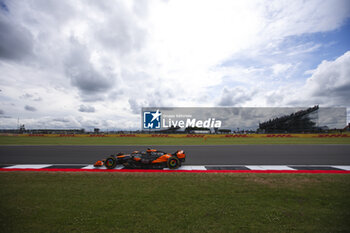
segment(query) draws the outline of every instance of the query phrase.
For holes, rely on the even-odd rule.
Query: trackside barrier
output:
[[[294,137],[292,135],[288,134],[276,134],[278,135],[273,134],[269,134],[265,136],[268,137],[280,137],[284,138],[289,137]]]
[[[325,138],[334,137],[350,137],[350,135],[346,134],[319,134],[318,137],[322,138],[327,137]]]
[[[241,135],[237,134],[239,135],[226,135],[223,137],[230,138],[238,138],[236,137],[242,138],[246,138],[249,136],[245,134]]]
[[[234,138],[350,138],[350,133],[336,134],[12,134],[4,133],[0,135],[0,136],[19,137],[126,137],[159,138],[203,138],[207,139],[214,138],[232,138],[234,141]]]
[[[188,138],[202,138],[206,135],[199,135],[193,134],[189,134],[185,136]]]

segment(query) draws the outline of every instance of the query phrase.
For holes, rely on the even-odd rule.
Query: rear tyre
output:
[[[110,157],[106,159],[105,163],[104,163],[106,168],[108,169],[112,169],[116,167],[117,163],[117,162],[116,158],[112,157]]]
[[[169,158],[167,162],[167,165],[169,169],[175,169],[179,168],[181,164],[178,158],[174,156],[173,156]]]

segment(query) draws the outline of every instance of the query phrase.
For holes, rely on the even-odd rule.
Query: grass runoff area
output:
[[[344,138],[209,138],[205,139],[201,138],[183,138],[139,137],[24,137],[0,136],[0,145],[223,145],[246,144],[350,144],[350,137]]]
[[[249,174],[167,173],[87,173],[83,172],[73,173],[39,172],[0,172],[0,232],[163,232],[284,232],[350,232],[350,182],[349,175],[343,174]]]
[[[0,173],[0,232],[172,232],[284,232],[350,232],[350,183],[349,174],[288,174],[200,173],[98,173],[76,172],[4,172]],[[213,145],[246,144],[350,144],[350,138],[207,138],[148,138],[106,137],[100,138],[90,137],[14,137],[0,136],[0,145]]]

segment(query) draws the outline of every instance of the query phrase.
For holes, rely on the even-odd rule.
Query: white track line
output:
[[[330,166],[332,167],[340,169],[349,171],[350,170],[350,166]]]
[[[40,165],[15,165],[7,167],[6,168],[6,169],[10,168],[8,169],[40,169],[51,166],[53,165],[49,164],[42,164]]]
[[[101,170],[108,169],[104,166],[98,167],[94,167],[94,165],[90,165],[80,168],[83,169],[99,169]],[[117,169],[118,170],[123,168],[122,164],[121,166],[118,166],[114,169]]]
[[[274,165],[265,165],[261,166],[245,166],[251,170],[297,170],[290,167],[286,166]]]
[[[90,165],[80,168],[83,169],[102,169],[100,170],[105,169],[107,168],[103,166],[99,167],[94,167],[94,165]]]
[[[175,170],[208,170],[204,167],[206,166],[189,166],[185,165]],[[162,170],[170,170],[169,168],[165,168]]]

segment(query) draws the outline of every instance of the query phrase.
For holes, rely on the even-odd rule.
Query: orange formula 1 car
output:
[[[107,169],[111,169],[115,168],[118,164],[122,164],[125,168],[134,169],[164,169],[162,168],[176,169],[181,166],[181,165],[185,160],[186,156],[183,150],[179,150],[172,154],[160,151],[153,149],[147,149],[146,152],[135,151],[130,154],[118,153],[119,154],[109,156],[106,160],[98,161],[93,165],[96,167],[100,167],[104,165]]]

